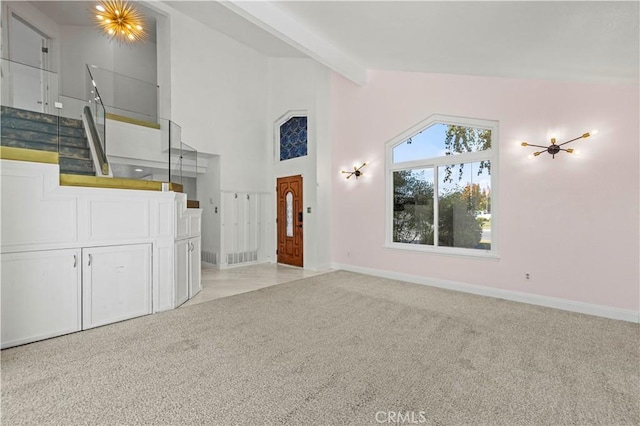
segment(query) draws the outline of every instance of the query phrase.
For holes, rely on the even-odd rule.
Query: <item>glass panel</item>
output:
[[[158,103],[158,86],[154,83],[141,80],[122,74],[98,67],[94,65],[88,65],[96,83],[100,90],[103,102],[108,112],[111,113],[149,122],[156,123],[158,119],[157,113]]]
[[[434,169],[416,169],[397,171],[393,172],[394,198],[393,227],[393,242],[433,245],[434,236]]]
[[[438,213],[439,217],[438,246],[472,248],[489,250],[491,246],[491,190],[490,167],[489,161],[478,162],[438,167],[439,180],[438,185]]]
[[[0,125],[2,129],[0,140],[3,146],[59,152],[60,133],[59,122],[59,110],[54,106],[58,99],[58,74],[5,59],[0,59],[1,88],[0,93],[2,106],[0,116]],[[69,135],[65,131],[63,136]]]
[[[280,159],[281,161],[308,155],[307,154],[307,117],[293,117],[280,126]]]
[[[107,159],[106,154],[107,153],[106,128],[106,114],[100,91],[97,84],[94,79],[90,67],[87,66],[87,96],[96,130],[99,141],[102,147],[103,159],[106,163]]]
[[[285,198],[286,220],[286,237],[293,237],[293,196],[291,192],[287,192]]]
[[[474,152],[487,150],[491,148],[491,130],[487,129],[459,126],[441,123],[437,123],[428,127],[397,145],[393,149],[393,162],[398,163],[412,161],[457,154],[468,152]]]

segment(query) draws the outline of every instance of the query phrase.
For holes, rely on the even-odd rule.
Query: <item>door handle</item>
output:
[[[77,256],[75,253],[73,256],[74,259],[73,268],[76,268],[77,266]]]
[[[92,260],[92,255],[90,254],[88,254],[88,266],[91,266]]]
[[[303,214],[302,212],[298,212],[298,220],[299,222],[303,222]]]

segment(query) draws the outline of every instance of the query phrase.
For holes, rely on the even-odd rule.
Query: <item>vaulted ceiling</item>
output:
[[[310,57],[359,84],[366,84],[368,69],[581,81],[638,84],[640,71],[640,1],[328,1],[255,1],[233,0],[219,3],[214,1],[169,1],[165,3],[210,27],[268,56],[279,57]]]

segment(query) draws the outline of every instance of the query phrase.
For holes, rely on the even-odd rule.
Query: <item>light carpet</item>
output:
[[[631,425],[640,423],[639,325],[339,271],[2,351],[2,424],[114,425],[119,424],[202,424],[241,425],[372,424],[390,423],[442,425],[474,424],[507,425]]]

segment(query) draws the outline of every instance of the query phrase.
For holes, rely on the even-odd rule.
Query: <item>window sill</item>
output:
[[[494,260],[499,260],[502,258],[496,253],[491,251],[485,250],[468,249],[458,248],[438,247],[424,246],[409,244],[387,243],[382,247],[385,249],[423,253],[447,256]]]

